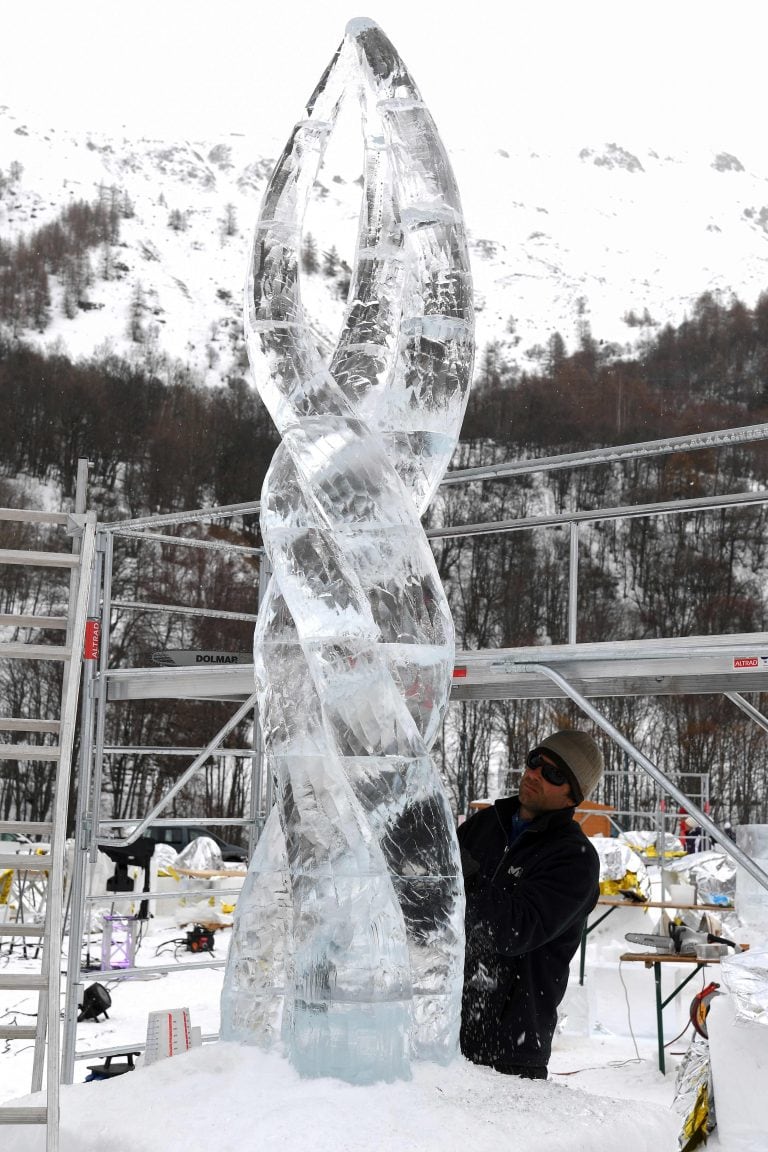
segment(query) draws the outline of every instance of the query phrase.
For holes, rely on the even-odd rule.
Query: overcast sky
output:
[[[11,13],[7,0],[0,7],[0,103],[76,126],[207,135],[234,130],[254,132],[266,121],[282,142],[342,36],[347,19],[365,14],[380,22],[411,70],[449,147],[481,133],[500,145],[522,139],[544,145],[558,136],[590,144],[614,139],[630,147],[688,140],[738,152],[765,149],[765,58],[768,39],[767,0],[539,0],[467,0],[466,6],[446,0],[378,0],[356,9],[351,0],[194,0],[17,0]]]

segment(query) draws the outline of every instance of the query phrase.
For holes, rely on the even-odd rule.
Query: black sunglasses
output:
[[[562,758],[556,753],[549,749],[535,748],[529,752],[526,760],[528,768],[540,770],[543,778],[556,787],[567,783],[577,804],[583,799],[579,786],[572,772]],[[544,755],[548,757],[554,764],[544,759]]]

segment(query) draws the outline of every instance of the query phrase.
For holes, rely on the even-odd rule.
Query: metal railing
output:
[[[75,835],[75,860],[71,888],[70,940],[67,976],[62,1068],[63,1082],[72,1083],[75,1061],[81,1056],[76,1050],[77,1005],[86,974],[81,969],[80,958],[88,907],[105,900],[104,893],[94,896],[86,892],[87,864],[96,860],[100,843],[108,843],[107,828],[131,828],[128,835],[114,842],[125,848],[132,844],[153,824],[186,824],[242,826],[248,830],[249,852],[253,850],[271,802],[271,787],[265,785],[255,708],[255,692],[237,708],[203,749],[141,745],[119,746],[106,743],[113,610],[194,616],[254,623],[256,614],[179,605],[112,599],[115,538],[122,536],[152,544],[263,558],[263,550],[218,540],[162,534],[152,530],[159,526],[187,525],[207,519],[215,520],[254,512],[253,503],[210,510],[100,525],[97,538],[98,564],[89,607],[89,616],[99,621],[101,637],[98,656],[85,661],[83,701],[81,716],[80,780]],[[191,757],[190,762],[148,814],[134,820],[111,820],[100,817],[105,757],[118,755]],[[187,783],[212,758],[220,760],[230,757],[252,760],[248,811],[246,816],[178,818],[161,818]],[[179,900],[179,894],[148,890],[128,893],[110,892],[106,896],[110,903]],[[222,747],[225,739],[249,714],[253,716],[254,743],[251,749]],[[225,961],[200,957],[193,966],[219,968]],[[212,895],[209,889],[185,889],[183,896]],[[154,966],[157,971],[170,972],[184,967],[174,964]],[[217,889],[217,896],[237,896],[239,889]],[[104,973],[115,979],[125,978],[125,968]],[[264,587],[262,562],[258,595]],[[121,675],[131,676],[131,669],[121,669]],[[140,968],[136,974],[146,974],[149,969]]]
[[[263,555],[259,549],[160,533],[158,529],[258,514],[258,500],[215,508],[205,508],[173,514],[137,518],[99,526],[100,593],[92,602],[92,614],[102,621],[102,645],[98,662],[87,662],[82,730],[81,790],[85,795],[78,810],[77,847],[94,857],[101,828],[107,825],[99,819],[103,758],[112,752],[105,739],[111,610],[209,615],[213,618],[254,621],[251,614],[112,598],[112,571],[115,537],[122,536],[174,546],[230,551],[247,556]],[[768,502],[768,491],[750,492],[503,520],[489,523],[456,525],[430,528],[427,534],[432,539],[530,530],[538,528],[566,528],[569,533],[568,609],[567,618],[568,644],[578,646],[578,560],[582,525],[601,521],[744,507]],[[444,485],[499,480],[509,477],[640,459],[656,455],[749,443],[768,439],[768,423],[693,435],[459,470],[446,474]],[[562,690],[600,726],[669,794],[680,802],[731,855],[743,857],[701,810],[611,726],[593,707],[581,698],[555,669],[539,663],[530,666],[531,673],[562,681]],[[252,848],[271,804],[271,780],[265,779],[258,727],[255,723],[250,815],[247,820]],[[183,775],[184,781],[220,748],[223,737],[220,732],[194,759]],[[73,897],[72,952],[78,948],[76,903],[80,910],[79,930],[86,898],[82,882]],[[178,784],[140,822],[141,830],[154,823],[182,785]],[[251,697],[236,712],[228,732],[255,706],[255,697]],[[768,879],[748,861],[747,870],[768,885]],[[260,564],[260,598],[266,581],[266,563]],[[69,1079],[75,1057],[73,1041],[68,1052]],[[77,990],[71,980],[68,986],[68,1004]],[[165,750],[180,755],[184,750]],[[163,898],[161,892],[148,898]]]

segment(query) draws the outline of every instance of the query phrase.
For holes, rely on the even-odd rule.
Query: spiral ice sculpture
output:
[[[360,1083],[408,1077],[411,1057],[447,1062],[457,1051],[463,960],[463,890],[453,818],[429,751],[448,703],[454,655],[453,623],[421,520],[455,448],[468,395],[474,348],[471,280],[459,198],[452,170],[430,115],[395,48],[374,22],[354,19],[273,171],[256,229],[244,311],[248,350],[258,389],[283,438],[263,486],[261,528],[274,574],[256,624],[254,659],[265,753],[275,784],[276,803],[252,860],[241,897],[222,995],[222,1036],[271,1046],[280,1042],[302,1075],[332,1075]],[[344,324],[329,366],[321,362],[298,293],[303,213],[342,99],[353,92],[360,99],[365,145],[365,181],[356,258]]]

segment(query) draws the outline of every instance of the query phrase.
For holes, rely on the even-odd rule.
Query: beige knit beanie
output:
[[[602,777],[604,766],[602,754],[594,739],[585,732],[574,730],[561,730],[547,737],[538,747],[542,749],[549,749],[565,761],[577,781],[582,794],[582,799],[587,799],[597,786]]]

